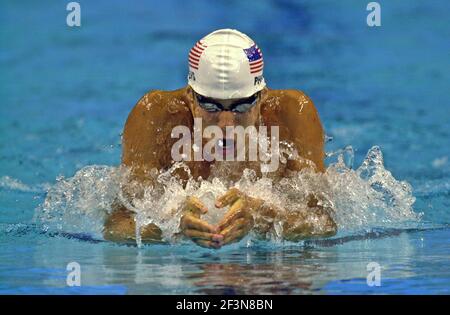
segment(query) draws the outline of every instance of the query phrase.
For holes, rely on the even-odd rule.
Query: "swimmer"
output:
[[[154,175],[154,170],[168,170],[174,162],[171,150],[178,139],[172,137],[172,130],[177,126],[187,126],[194,134],[194,119],[201,119],[203,130],[209,126],[218,126],[224,134],[227,126],[279,127],[279,141],[284,141],[292,144],[300,157],[280,164],[276,170],[269,174],[274,183],[309,166],[317,172],[324,172],[324,134],[317,110],[308,96],[297,90],[273,90],[268,88],[263,77],[264,62],[262,52],[251,38],[237,30],[221,29],[211,33],[196,43],[189,53],[188,85],[175,91],[150,91],[141,98],[128,116],[123,133],[122,165],[130,170],[132,182],[139,184],[122,187],[123,196],[139,196],[145,187],[161,188]],[[200,246],[215,249],[240,240],[252,231],[260,238],[267,238],[275,231],[274,218],[282,222],[282,236],[284,240],[295,241],[312,238],[333,236],[338,230],[333,218],[333,209],[322,205],[312,194],[306,204],[298,205],[297,211],[284,211],[261,200],[249,196],[236,188],[232,188],[214,202],[216,208],[230,207],[218,224],[211,224],[202,219],[202,215],[216,209],[209,209],[197,198],[190,196],[185,201],[180,222],[180,236],[191,240]],[[193,178],[207,179],[219,176],[231,182],[238,180],[245,169],[252,169],[261,177],[261,164],[257,161],[202,160],[185,161]],[[124,243],[136,243],[135,212],[123,198],[117,198],[111,213],[106,219],[103,233],[106,240]],[[157,243],[162,241],[162,230],[153,223],[139,229],[142,243]],[[223,155],[237,154],[229,149],[236,139],[224,138],[218,142],[217,150],[223,150]],[[178,178],[186,180],[188,175],[181,170],[176,170]],[[211,138],[202,133],[202,146]]]

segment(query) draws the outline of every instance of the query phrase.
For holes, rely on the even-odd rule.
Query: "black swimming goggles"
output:
[[[201,108],[209,112],[229,111],[239,113],[243,113],[247,112],[256,105],[259,97],[259,92],[258,92],[247,98],[239,99],[228,108],[224,108],[223,105],[217,102],[210,98],[194,93],[198,103]]]

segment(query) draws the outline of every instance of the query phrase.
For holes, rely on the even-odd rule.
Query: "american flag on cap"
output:
[[[189,56],[189,66],[197,70],[199,65],[200,59],[202,53],[206,48],[207,46],[200,40],[194,45],[190,51]]]
[[[251,74],[257,73],[262,71],[263,69],[264,62],[263,61],[263,56],[261,51],[256,44],[247,49],[243,49],[246,54],[249,61]]]

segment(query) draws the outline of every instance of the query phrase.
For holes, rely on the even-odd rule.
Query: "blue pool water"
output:
[[[449,1],[382,1],[382,27],[367,28],[365,1],[196,1],[134,2],[102,1],[79,1],[82,9],[82,27],[73,29],[66,26],[65,1],[1,1],[0,17],[0,293],[22,294],[203,294],[207,293],[346,294],[359,293],[448,294],[450,287],[450,201],[449,120],[450,44]],[[104,171],[120,163],[122,128],[128,113],[136,101],[149,89],[176,89],[186,84],[187,52],[193,43],[212,30],[225,27],[237,28],[253,37],[264,52],[266,80],[271,88],[294,88],[303,90],[314,100],[327,133],[333,140],[327,143],[327,152],[333,152],[351,145],[354,150],[353,168],[358,169],[372,145],[379,145],[384,157],[384,167],[399,181],[409,182],[415,200],[412,209],[422,217],[413,223],[400,221],[388,226],[382,222],[343,231],[334,239],[294,244],[243,242],[213,252],[190,245],[127,247],[104,242],[82,226],[44,231],[34,218],[43,209],[48,190],[67,194],[80,184],[74,180],[68,187],[59,178],[71,179],[83,167],[96,165]],[[82,287],[68,287],[66,265],[74,261],[80,263]],[[371,261],[381,265],[381,286],[369,287],[366,282],[367,266]],[[360,209],[353,203],[348,215],[356,215]]]

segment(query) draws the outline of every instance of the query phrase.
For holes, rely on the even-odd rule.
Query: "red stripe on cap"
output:
[[[190,50],[193,51],[200,55],[202,54],[203,50],[199,50],[195,47],[194,47]]]
[[[262,71],[263,67],[263,65],[261,65],[261,66],[250,70],[251,73],[255,73],[261,71]]]
[[[200,65],[198,64],[200,63],[193,60],[189,59],[189,63],[194,65],[196,66]]]
[[[250,66],[250,68],[251,70],[259,68],[265,65],[263,64],[265,63],[260,63],[262,64],[254,65]]]
[[[198,42],[194,47],[201,51],[203,51],[205,48],[206,50],[206,47],[201,45],[200,45]]]
[[[192,55],[190,53],[189,58],[191,60],[195,60],[193,61],[199,62],[200,60],[200,58]]]
[[[200,58],[201,54],[198,53],[193,50],[191,50],[189,54],[198,58]]]
[[[194,69],[198,70],[200,59],[202,53],[207,46],[203,44],[201,40],[200,40],[192,47],[189,53],[189,57],[188,58],[189,62],[189,66]]]
[[[199,64],[195,62],[189,61],[189,65],[194,67],[198,67]]]
[[[263,58],[258,59],[253,61],[248,62],[251,64],[255,64],[258,63],[263,62]]]
[[[204,49],[207,47],[205,44],[204,45],[202,41],[199,41],[195,44],[197,45]]]
[[[250,63],[250,68],[255,68],[259,67],[259,66],[264,64],[265,63],[261,60],[260,62],[252,63]]]

